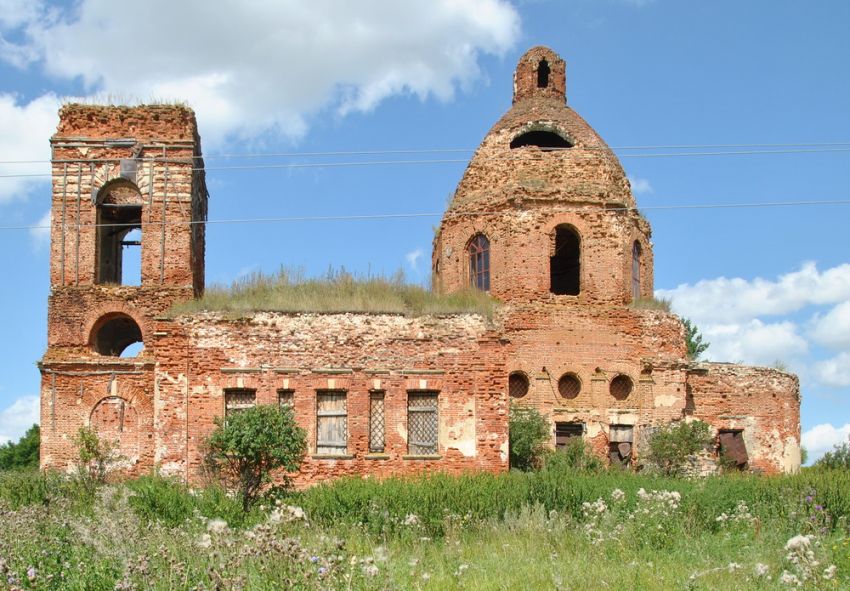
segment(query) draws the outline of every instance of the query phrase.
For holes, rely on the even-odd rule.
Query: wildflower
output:
[[[200,536],[197,542],[197,545],[202,548],[209,548],[212,544],[212,540],[210,534],[204,534]]]
[[[318,556],[312,556],[308,559],[313,563],[319,562],[317,561],[319,560]]]
[[[318,572],[319,575],[322,576],[326,574],[327,573],[327,569],[326,568],[322,566],[323,567],[319,567]]]
[[[731,573],[741,569],[742,567],[739,563],[731,562],[727,565],[727,570]]]
[[[222,519],[213,519],[208,522],[207,526],[208,532],[219,533],[224,532],[228,527],[227,522]]]
[[[795,551],[803,549],[808,548],[811,542],[811,536],[803,535],[797,535],[788,540],[785,546],[785,550]]]
[[[800,586],[801,582],[796,575],[793,574],[786,571],[783,571],[782,575],[781,575],[779,580],[784,584],[789,585],[795,585]]]
[[[625,492],[620,489],[614,489],[611,494],[611,499],[615,502],[619,502],[625,499]]]
[[[404,525],[411,526],[417,525],[421,522],[416,514],[411,513],[405,516],[403,523]]]
[[[834,565],[830,565],[824,570],[823,577],[826,580],[831,580],[833,579],[836,572],[837,567]]]
[[[427,581],[431,578],[430,577],[429,573],[425,572],[423,573],[422,573],[421,577],[423,581]]]
[[[763,577],[768,574],[769,570],[768,565],[761,563],[757,563],[754,568],[755,573],[757,577]]]
[[[363,567],[363,571],[365,575],[369,577],[373,577],[377,575],[379,571],[378,567],[374,564],[370,564]]]
[[[460,576],[469,568],[469,564],[460,564],[454,574],[459,577]]]
[[[28,580],[32,582],[36,579],[37,575],[37,571],[34,567],[30,566],[26,571]]]

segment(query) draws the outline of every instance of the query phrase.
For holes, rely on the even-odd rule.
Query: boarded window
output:
[[[748,456],[742,430],[721,430],[719,434],[720,452],[721,458],[739,470],[745,470],[748,465]]]
[[[438,453],[438,415],[437,392],[408,393],[408,452],[412,455],[432,455]]]
[[[370,393],[369,447],[369,451],[373,453],[381,453],[385,451],[385,394],[382,390]]]
[[[278,401],[280,409],[288,408],[294,411],[294,390],[290,389],[278,389]]]
[[[626,467],[630,464],[634,440],[633,426],[629,425],[610,425],[609,430],[609,458],[612,466],[617,466]]]
[[[470,241],[467,249],[469,257],[469,261],[470,283],[472,287],[484,291],[489,291],[490,287],[490,265],[489,240],[482,234],[476,234]]]
[[[581,390],[581,382],[577,375],[573,373],[567,373],[560,378],[558,384],[558,391],[561,396],[567,399],[573,399],[577,397]]]
[[[641,257],[642,250],[639,242],[635,241],[633,244],[632,255],[632,293],[633,301],[639,300],[641,296],[641,281],[640,277]]]
[[[342,391],[319,391],[317,395],[317,455],[344,455],[347,451],[347,408],[346,393]]]
[[[557,422],[555,426],[556,446],[557,449],[565,449],[569,444],[570,440],[577,438],[582,438],[584,431],[584,424],[577,422]]]
[[[512,372],[509,377],[509,395],[513,398],[521,398],[528,394],[529,387],[529,381],[527,376],[521,372]]]
[[[569,226],[562,225],[556,228],[554,255],[550,257],[550,292],[559,295],[578,295],[580,291],[580,240],[578,234]]]
[[[633,383],[630,377],[623,374],[619,374],[610,382],[609,389],[611,396],[618,400],[625,400],[632,393],[633,387]]]
[[[256,391],[253,389],[241,388],[225,389],[225,416],[229,416],[255,406],[256,402]]]

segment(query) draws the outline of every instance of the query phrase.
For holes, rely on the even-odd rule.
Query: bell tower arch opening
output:
[[[548,87],[549,83],[550,68],[547,60],[542,58],[538,64],[537,73],[537,88],[544,88]]]
[[[96,202],[97,209],[96,224],[96,282],[100,284],[141,285],[142,213],[143,198],[138,188],[132,182],[122,179],[117,179],[108,183],[99,191]]]
[[[96,322],[91,332],[90,343],[94,351],[101,355],[117,357],[128,357],[137,355],[144,346],[142,330],[134,319],[125,313],[115,313],[106,315]]]

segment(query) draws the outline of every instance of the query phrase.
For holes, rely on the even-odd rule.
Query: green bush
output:
[[[649,438],[647,454],[645,458],[651,466],[667,476],[680,476],[685,473],[689,458],[705,448],[712,440],[711,427],[706,423],[698,420],[689,422],[683,421],[657,427]]]
[[[11,470],[0,473],[0,498],[14,508],[35,505],[46,505],[60,494],[61,482],[58,476],[51,473],[43,473],[36,470],[29,469],[27,470]]]
[[[244,513],[248,511],[258,496],[263,486],[271,481],[272,472],[281,469],[286,472],[278,474],[284,487],[289,483],[287,472],[297,471],[306,450],[306,433],[297,424],[290,408],[280,408],[269,405],[259,405],[234,414],[223,421],[216,418],[216,428],[206,442],[208,451],[207,458],[208,464],[221,479],[224,484],[238,489]]]
[[[516,404],[512,404],[510,409],[509,422],[509,451],[510,467],[525,471],[540,468],[543,462],[543,458],[547,451],[547,444],[550,439],[550,423],[534,408]]]
[[[824,454],[814,465],[816,468],[830,470],[850,470],[850,440],[834,446],[833,450]]]
[[[28,468],[38,468],[39,464],[40,434],[40,429],[38,425],[33,425],[17,443],[9,442],[0,447],[0,470],[6,470]]]
[[[604,461],[594,454],[590,446],[585,440],[580,437],[575,437],[570,439],[565,447],[548,455],[545,461],[545,469],[550,470],[561,471],[567,469],[590,472],[597,472],[602,471],[605,467]]]

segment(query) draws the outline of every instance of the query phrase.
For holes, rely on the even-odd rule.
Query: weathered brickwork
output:
[[[414,317],[386,314],[291,314],[258,312],[235,318],[212,313],[169,316],[171,305],[204,292],[204,223],[208,206],[199,138],[191,109],[175,106],[119,107],[65,106],[53,140],[53,219],[51,231],[51,293],[48,305],[48,349],[42,361],[42,466],[70,470],[75,456],[73,438],[80,426],[89,425],[119,446],[122,470],[135,475],[155,468],[197,482],[202,476],[203,445],[217,418],[251,404],[290,404],[308,436],[308,455],[295,481],[300,486],[347,474],[383,476],[431,471],[501,471],[507,469],[509,403],[533,405],[551,420],[553,447],[578,434],[612,462],[635,463],[643,439],[657,424],[702,418],[716,429],[719,442],[737,438],[746,444],[747,468],[771,473],[799,468],[799,387],[795,377],[775,370],[719,364],[693,364],[687,360],[683,325],[675,315],[632,305],[653,295],[653,259],[650,226],[637,210],[627,179],[615,155],[585,121],[566,105],[566,63],[552,51],[538,46],[522,56],[515,73],[513,106],[483,140],[460,183],[435,239],[432,260],[436,288],[447,293],[475,285],[504,302],[492,321],[472,314]],[[140,247],[141,285],[122,285],[122,251]],[[133,342],[145,345],[135,357],[118,356]],[[328,440],[326,417],[331,415],[336,435]],[[138,246],[128,231],[141,232]]]

